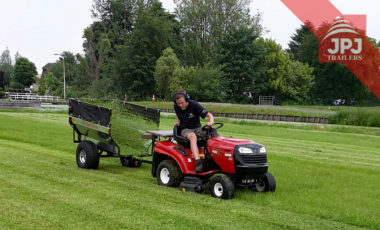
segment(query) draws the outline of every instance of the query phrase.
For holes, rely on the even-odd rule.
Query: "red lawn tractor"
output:
[[[152,139],[153,143],[152,153],[153,157],[152,166],[152,173],[153,177],[157,177],[158,184],[165,186],[172,187],[180,186],[183,191],[191,191],[199,193],[206,193],[210,192],[213,197],[224,199],[229,199],[233,197],[235,188],[239,187],[251,189],[256,192],[274,192],[276,188],[276,184],[275,179],[272,174],[268,172],[268,166],[266,149],[263,145],[247,140],[223,137],[216,131],[224,125],[216,122],[214,128],[206,126],[202,127],[205,133],[205,137],[198,137],[198,145],[200,153],[204,155],[203,162],[205,166],[205,171],[201,173],[195,173],[195,160],[191,152],[189,140],[179,135],[181,130],[179,126],[175,126],[173,132],[169,131],[147,131],[142,138]]]

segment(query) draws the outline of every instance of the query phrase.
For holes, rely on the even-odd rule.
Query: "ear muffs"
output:
[[[176,92],[173,97],[173,103],[176,104],[176,96],[179,95],[184,95],[186,103],[187,102],[191,101],[190,100],[190,96],[185,92],[181,91],[177,92]]]

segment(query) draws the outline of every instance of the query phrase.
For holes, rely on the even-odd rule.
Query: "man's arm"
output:
[[[178,106],[176,105],[174,105],[173,108],[175,112],[176,116],[176,121],[173,127],[173,129],[176,125],[179,126],[180,125],[180,121],[178,117]]]
[[[207,122],[207,126],[212,126],[214,124],[214,120],[213,116],[209,111],[207,115],[206,115],[209,120],[209,122]]]
[[[176,122],[174,126],[177,126],[175,125],[179,126],[180,125],[180,121],[178,117],[177,118]]]

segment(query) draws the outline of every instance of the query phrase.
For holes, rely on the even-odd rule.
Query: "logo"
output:
[[[337,17],[331,25],[325,35],[320,41],[319,48],[319,54],[320,62],[335,62],[358,61],[363,61],[363,56],[362,52],[363,50],[363,39],[362,35],[363,31],[362,30],[360,34],[354,26],[350,25],[347,21],[340,17]]]
[[[307,27],[309,24],[314,25],[315,31],[312,27],[308,27],[316,36],[319,40],[319,62],[338,62],[342,63],[375,95],[380,99],[380,52],[367,38],[365,33],[366,27],[366,15],[348,15],[341,12],[334,6],[330,0],[281,0]],[[336,18],[330,25],[325,22],[330,22]],[[362,4],[358,0],[356,4]],[[337,14],[341,18],[337,18]],[[349,22],[348,24],[345,20]]]

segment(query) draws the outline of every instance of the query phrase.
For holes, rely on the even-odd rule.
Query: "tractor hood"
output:
[[[232,138],[225,137],[219,136],[217,137],[216,137],[209,139],[208,144],[209,147],[214,147],[219,149],[232,150],[234,149],[236,145],[254,144],[255,142],[248,140]]]

